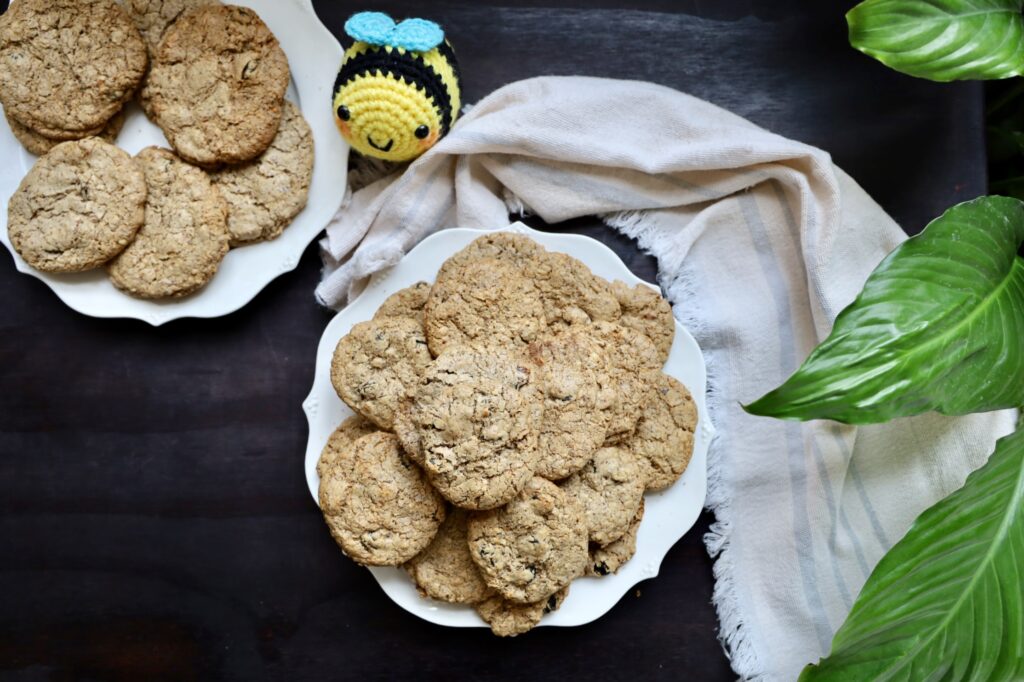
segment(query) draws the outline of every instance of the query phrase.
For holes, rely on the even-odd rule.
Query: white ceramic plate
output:
[[[540,625],[575,626],[590,622],[607,612],[635,583],[656,576],[666,552],[695,524],[706,497],[706,455],[714,430],[706,412],[706,372],[702,353],[695,340],[677,320],[675,339],[664,371],[688,386],[698,407],[700,417],[692,459],[682,478],[668,490],[646,494],[645,514],[639,530],[636,555],[615,574],[599,578],[582,578],[574,581],[563,607],[543,619]],[[450,229],[435,233],[420,243],[395,266],[374,276],[365,290],[328,324],[318,346],[314,385],[303,405],[310,426],[304,465],[309,488],[315,501],[319,485],[315,464],[332,431],[353,412],[337,397],[330,380],[330,364],[337,342],[357,323],[370,319],[388,295],[422,280],[433,281],[442,262],[485,232],[467,229]],[[428,621],[442,625],[458,627],[486,626],[472,608],[423,599],[403,569],[376,567],[370,569],[386,594],[404,609]],[[509,230],[527,234],[551,251],[566,252],[586,263],[594,273],[609,280],[618,279],[631,285],[642,283],[609,248],[591,238],[575,235],[540,233],[516,222]]]
[[[178,300],[150,301],[133,298],[113,287],[103,269],[67,275],[42,273],[30,268],[11,246],[6,229],[8,201],[37,158],[23,149],[5,124],[0,124],[0,199],[0,239],[11,253],[18,270],[42,280],[70,307],[86,315],[107,318],[136,318],[154,325],[185,317],[206,318],[224,316],[248,303],[272,280],[296,267],[302,253],[337,210],[345,192],[348,147],[336,129],[329,103],[336,72],[342,57],[342,47],[318,19],[309,0],[233,0],[255,10],[276,35],[289,61],[292,79],[287,98],[300,107],[314,134],[315,164],[307,206],[278,239],[230,250],[213,280],[196,294]],[[125,125],[116,142],[132,155],[149,145],[170,146],[160,130],[147,119],[135,102],[128,105]]]

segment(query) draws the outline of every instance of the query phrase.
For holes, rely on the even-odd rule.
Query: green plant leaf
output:
[[[836,680],[974,680],[990,682],[1024,679],[1024,510],[1024,430],[1020,430],[999,441],[987,464],[971,474],[962,488],[924,512],[875,568],[833,641],[831,655],[804,670],[799,681]]]
[[[825,418],[851,423],[875,423],[932,410],[953,415],[1024,405],[1024,261],[1016,254],[1024,238],[1024,203],[1016,199],[992,196],[963,203],[953,207],[891,253],[870,276],[858,298],[838,316],[831,334],[784,384],[745,408],[751,414],[803,420]]]
[[[1024,70],[1024,19],[1021,14],[1023,0],[865,0],[847,13],[850,44],[895,70],[914,76],[939,81],[970,79],[999,79],[1020,75]]]

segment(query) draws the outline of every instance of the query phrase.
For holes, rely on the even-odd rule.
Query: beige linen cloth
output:
[[[451,226],[497,229],[510,223],[510,211],[529,211],[552,223],[596,213],[657,258],[660,284],[682,322],[700,342],[710,370],[709,406],[719,433],[710,450],[708,506],[718,519],[705,539],[714,563],[714,602],[721,620],[720,638],[738,676],[754,680],[793,680],[803,666],[826,654],[832,637],[875,564],[921,511],[962,484],[968,473],[982,464],[997,438],[1013,429],[1013,415],[1002,413],[956,418],[929,415],[860,429],[824,421],[801,424],[749,416],[739,407],[781,383],[828,333],[838,312],[852,301],[873,267],[905,237],[894,221],[820,150],[771,133],[709,103],[655,84],[579,77],[543,77],[510,84],[477,103],[446,138],[405,170],[357,191],[344,205],[322,240],[326,275],[315,293],[323,304],[339,308],[369,275],[393,264],[425,235]]]

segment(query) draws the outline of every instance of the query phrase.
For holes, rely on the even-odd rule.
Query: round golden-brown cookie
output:
[[[649,337],[659,352],[661,361],[658,366],[662,366],[668,357],[675,336],[675,321],[670,304],[655,290],[645,284],[638,284],[631,288],[617,279],[611,286],[621,307],[622,315],[617,321],[622,326],[644,334]]]
[[[633,453],[623,448],[615,447],[606,447],[598,450],[587,464],[562,485],[563,490],[571,497],[579,501],[583,508],[590,541],[604,546],[619,539],[627,530],[641,503],[647,480],[647,470]]]
[[[110,279],[120,289],[134,296],[145,298],[183,297],[205,286],[213,278],[228,250],[225,203],[204,171],[184,162],[168,150],[149,146],[136,156],[136,162],[143,168],[148,192],[146,201],[145,220],[134,241],[107,266]]]
[[[580,327],[591,332],[605,348],[614,367],[634,372],[646,369],[660,370],[663,366],[659,351],[646,335],[624,326],[617,322],[597,321],[591,325]]]
[[[529,237],[509,232],[497,232],[480,237],[447,261],[442,267],[439,279],[450,269],[464,266],[467,262],[478,259],[496,259],[511,264],[515,270],[534,283],[543,305],[546,321],[548,325],[575,323],[583,321],[616,320],[620,313],[619,304],[606,281],[593,275],[587,266],[580,261],[563,253],[549,252]]]
[[[123,0],[123,6],[138,28],[146,44],[150,57],[153,58],[167,30],[182,14],[196,7],[222,4],[217,0]]]
[[[336,460],[360,437],[378,431],[377,427],[359,415],[355,415],[346,419],[331,435],[321,454],[316,467],[318,476],[323,477]]]
[[[570,324],[586,321],[594,322],[599,320],[612,321],[620,316],[620,307],[607,281],[594,275],[584,263],[564,253],[546,252],[531,261],[527,274],[536,284],[544,305],[546,318],[549,325]]]
[[[450,507],[444,522],[428,547],[409,561],[405,566],[422,595],[445,602],[465,604],[476,604],[487,598],[490,593],[469,553],[467,532],[468,524],[468,511]]]
[[[650,402],[645,407],[635,433],[625,444],[634,454],[645,459],[649,464],[649,478],[646,486],[647,490],[659,490],[674,484],[684,472],[692,455],[694,443],[694,432],[698,417],[696,406],[687,388],[674,378],[664,374],[658,374]]]
[[[435,356],[452,346],[470,346],[508,345],[524,347],[535,339],[544,326],[543,308],[533,283],[520,275],[512,265],[498,259],[471,259],[462,265],[448,269],[434,284],[424,308],[425,325],[430,349]]]
[[[532,239],[524,235],[511,232],[493,232],[477,238],[443,263],[437,277],[443,277],[449,269],[459,267],[472,260],[483,258],[490,258],[503,260],[515,266],[521,272],[525,270],[531,260],[544,253],[545,249]]]
[[[421,281],[409,287],[400,290],[391,295],[383,302],[374,315],[374,319],[378,319],[390,317],[407,317],[415,319],[422,325],[424,324],[424,308],[432,287],[426,282]]]
[[[22,124],[5,112],[8,124],[15,137],[27,151],[38,156],[44,156],[63,140],[50,138],[40,134],[28,127]],[[123,126],[125,119],[123,109],[113,116],[101,130],[94,135],[107,142],[113,143]],[[89,133],[70,139],[82,139],[93,135]]]
[[[558,609],[568,595],[570,586],[566,586],[542,601],[531,604],[522,604],[509,601],[497,595],[492,596],[476,605],[475,609],[480,616],[490,627],[493,634],[502,637],[513,637],[533,629],[544,616]]]
[[[358,323],[339,341],[333,356],[331,368],[332,383],[340,398],[355,411],[387,431],[394,427],[395,413],[402,401],[411,399],[418,383],[431,360],[422,329],[416,321],[408,318],[387,318]]]
[[[580,504],[549,481],[535,476],[517,497],[505,507],[472,515],[469,522],[468,536],[471,554],[489,587],[511,601],[526,604],[539,602],[566,586],[584,572],[588,558],[587,530]]]
[[[79,137],[102,128],[132,95],[144,75],[147,64],[145,45],[138,31],[123,9],[114,0],[18,0],[0,19],[0,98],[6,113],[27,127],[44,136],[59,139],[64,135]]]
[[[644,503],[641,497],[641,503],[637,512],[624,535],[603,547],[595,544],[591,546],[590,559],[587,569],[587,576],[599,577],[615,573],[635,555],[638,534],[644,511]]]
[[[291,221],[306,205],[313,170],[314,150],[311,130],[297,107],[286,100],[279,130],[267,150],[254,160],[243,164],[227,166],[210,174],[228,205],[228,228],[233,246],[277,238]]]
[[[530,357],[542,372],[541,384],[545,394],[543,418],[539,435],[540,456],[536,469],[537,475],[553,480],[560,480],[579,470],[605,441],[610,410],[614,394],[606,350],[584,326],[577,326],[546,337],[530,346]]]
[[[97,138],[61,143],[35,163],[11,198],[8,208],[8,233],[13,246],[29,265],[45,272],[78,272],[98,267],[122,251],[135,236],[143,222],[147,191],[144,174],[127,153]]]
[[[605,443],[609,444],[620,443],[634,432],[644,406],[649,400],[661,363],[659,353],[647,336],[612,322],[598,321],[587,327],[593,335],[603,346],[609,358],[611,379],[615,397],[608,409],[608,424]]]
[[[405,456],[393,434],[378,432],[360,437],[336,459],[320,480],[319,502],[332,536],[346,554],[361,564],[398,566],[411,559],[430,544],[445,516],[445,502],[430,485],[422,471]]]
[[[146,96],[154,118],[178,153],[191,162],[205,166],[248,161],[263,153],[274,139],[281,121],[283,99],[290,77],[287,59],[276,38],[252,9],[232,5],[196,7],[182,15],[165,33],[147,79]]]
[[[477,350],[453,346],[441,354],[425,372],[412,405],[412,420],[418,431],[423,465],[435,487],[454,505],[472,509],[490,509],[507,503],[517,495],[532,477],[538,454],[538,429],[542,420],[543,397],[537,386],[535,370],[525,357],[497,347]]]

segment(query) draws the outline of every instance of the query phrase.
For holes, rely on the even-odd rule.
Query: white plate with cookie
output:
[[[0,239],[9,250],[19,271],[42,280],[71,308],[89,316],[107,318],[135,318],[156,326],[178,318],[207,318],[223,316],[249,303],[271,280],[294,269],[305,249],[317,236],[340,206],[346,187],[348,147],[336,129],[329,104],[336,67],[342,59],[342,47],[318,19],[310,0],[240,0],[236,4],[253,9],[277,38],[289,62],[291,78],[285,98],[299,107],[313,135],[314,159],[306,205],[277,238],[238,246],[228,251],[211,281],[194,293],[177,298],[151,299],[133,297],[114,286],[103,267],[79,273],[46,273],[33,268],[13,249],[7,228],[0,229]],[[8,125],[0,123],[0,152],[7,161],[0,170],[0,226],[8,225],[8,204],[17,187],[38,159],[21,145]],[[124,107],[124,123],[114,143],[132,156],[148,146],[171,147],[162,131],[149,120],[134,100]]]
[[[697,410],[691,459],[679,479],[670,487],[644,493],[642,518],[637,535],[635,554],[614,573],[601,576],[575,579],[561,607],[542,618],[539,625],[574,626],[591,622],[611,609],[628,590],[641,581],[655,577],[667,552],[695,523],[703,507],[707,489],[706,466],[707,451],[714,434],[706,403],[707,375],[702,353],[696,341],[676,319],[675,332],[662,372],[688,387]],[[388,296],[424,280],[432,284],[442,263],[487,232],[467,229],[448,229],[431,235],[409,252],[397,265],[372,277],[365,290],[329,322],[318,345],[314,385],[303,406],[310,427],[304,466],[310,492],[317,502],[320,482],[316,467],[324,448],[336,427],[354,413],[337,395],[331,379],[332,359],[339,341],[358,323],[370,320]],[[387,595],[407,611],[435,624],[456,627],[487,627],[471,606],[436,601],[422,596],[408,573],[400,567],[370,566],[370,570]],[[658,289],[636,277],[609,248],[590,238],[577,235],[541,233],[518,222],[502,230],[526,235],[548,251],[569,254],[583,263],[596,275],[610,281],[620,280],[630,287],[639,285]]]

